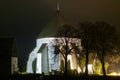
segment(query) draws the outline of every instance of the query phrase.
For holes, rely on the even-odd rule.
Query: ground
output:
[[[94,76],[96,75],[92,76],[81,75],[75,76],[66,76],[68,77],[61,75],[54,75],[46,76],[39,74],[30,74],[22,75],[18,74],[20,75],[16,74],[18,75],[12,75],[11,80],[120,80],[120,76],[105,76],[107,77],[101,76],[96,76],[98,75]]]

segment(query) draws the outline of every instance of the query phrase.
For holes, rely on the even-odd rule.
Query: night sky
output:
[[[14,37],[16,40],[17,47],[19,59],[20,62],[19,63],[20,66],[24,66],[27,62],[26,61],[28,58],[29,53],[34,49],[36,41],[36,39],[38,35],[41,31],[44,26],[52,19],[55,14],[57,7],[57,2],[59,1],[60,5],[60,9],[63,15],[64,15],[68,22],[74,24],[72,25],[76,25],[79,23],[77,22],[89,21],[93,22],[98,21],[104,21],[116,27],[120,34],[120,0],[5,0],[0,0],[0,37]],[[22,71],[23,68],[20,67]]]

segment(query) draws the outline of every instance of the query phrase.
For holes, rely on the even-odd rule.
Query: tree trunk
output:
[[[66,54],[65,62],[65,66],[64,75],[67,75],[67,56]]]
[[[90,52],[86,51],[86,58],[85,69],[85,74],[88,75],[88,65],[89,53]]]
[[[105,77],[106,75],[105,66],[104,62],[104,58],[101,59],[102,68],[102,72]]]
[[[65,49],[65,68],[64,75],[67,76],[67,62],[68,50],[68,42],[69,41],[65,40],[66,44]]]

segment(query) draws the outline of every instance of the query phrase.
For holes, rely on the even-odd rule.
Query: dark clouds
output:
[[[105,21],[111,24],[116,26],[118,29],[119,31],[120,21],[120,0],[2,0],[0,2],[0,36],[12,36],[16,38],[17,42],[18,52],[19,58],[21,62],[20,65],[25,65],[24,60],[27,60],[28,55],[32,50],[35,46],[35,40],[42,29],[51,19],[54,15],[56,10],[57,2],[58,1],[60,2],[60,8],[63,14],[68,21],[69,22],[76,25],[78,22],[87,21]]]

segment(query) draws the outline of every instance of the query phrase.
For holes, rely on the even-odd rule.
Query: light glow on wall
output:
[[[67,59],[70,60],[70,69],[72,69],[73,71],[74,67],[73,64],[72,57],[73,56],[69,55],[68,54]]]
[[[18,58],[16,57],[12,57],[11,60],[11,74],[15,73],[13,72],[18,72],[19,71],[18,64]]]
[[[39,53],[37,55],[37,71],[36,69],[37,72],[35,73],[42,73],[42,62],[41,64],[42,60],[42,55],[43,54]]]
[[[80,67],[78,65],[78,73],[82,72],[81,71]]]
[[[92,64],[88,64],[88,72],[93,74],[93,65]]]

